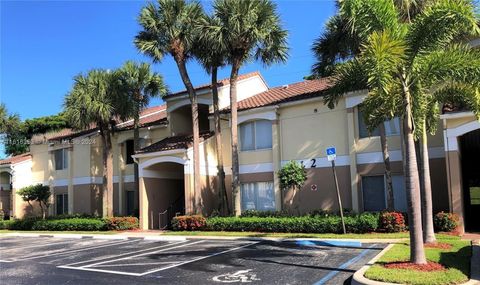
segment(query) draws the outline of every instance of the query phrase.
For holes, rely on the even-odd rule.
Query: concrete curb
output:
[[[74,238],[80,239],[85,238],[113,240],[138,239],[148,240],[169,241],[192,240],[196,240],[200,239],[205,240],[233,240],[256,241],[272,241],[276,242],[295,241],[304,241],[319,242],[339,246],[361,246],[358,244],[381,243],[397,243],[405,241],[407,239],[363,239],[319,238],[294,238],[272,237],[249,237],[227,236],[200,236],[178,235],[164,235],[160,234],[156,235],[146,234],[145,235],[133,233],[134,234],[75,234],[63,233],[59,234],[51,233],[0,233],[0,236],[35,237]]]
[[[187,238],[180,236],[146,236],[124,235],[119,234],[111,235],[96,234],[92,235],[78,234],[60,234],[24,233],[6,233],[4,234],[0,234],[0,236],[21,237],[44,237],[59,238],[82,239],[93,239],[116,240],[122,240],[133,239],[146,240],[169,241],[185,241]]]
[[[382,282],[368,279],[364,275],[367,270],[382,256],[394,245],[390,244],[364,266],[360,270],[356,271],[352,278],[351,285],[400,285],[402,284]],[[458,285],[476,285],[480,284],[480,241],[479,240],[475,241],[472,241],[472,255],[470,263],[471,265],[471,273],[470,280],[466,282]]]

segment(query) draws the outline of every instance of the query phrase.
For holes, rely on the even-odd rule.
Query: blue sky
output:
[[[24,119],[59,113],[62,108],[63,98],[72,85],[72,77],[79,73],[94,68],[112,69],[118,67],[125,61],[130,59],[151,62],[150,59],[138,53],[132,40],[140,28],[136,22],[136,18],[145,1],[10,1],[0,0],[0,101],[6,104],[8,109],[19,114]],[[270,86],[275,86],[302,80],[303,76],[308,74],[314,59],[310,50],[312,42],[321,32],[325,22],[335,12],[334,1],[278,1],[278,9],[285,27],[289,32],[290,57],[287,63],[264,68],[261,64],[251,63],[242,68],[241,73],[260,70]],[[162,63],[153,65],[154,70],[160,72],[171,90],[176,91],[184,89],[175,64],[170,57],[166,57]],[[188,67],[194,84],[202,84],[208,82],[209,78],[195,62],[191,62]],[[229,67],[220,72],[219,77],[228,77]],[[209,7],[212,3],[207,1],[202,5]],[[161,100],[156,100],[151,104],[159,104]]]

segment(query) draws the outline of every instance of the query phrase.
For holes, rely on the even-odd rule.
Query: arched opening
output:
[[[148,229],[163,229],[169,226],[171,219],[175,216],[185,214],[185,192],[184,169],[184,165],[176,162],[159,162],[143,168],[141,176],[143,177],[146,197],[148,201],[148,209],[141,209],[148,211]]]
[[[185,105],[170,112],[169,117],[170,115],[169,121],[171,129],[173,134],[178,135],[187,135],[193,133],[191,109],[191,105]],[[198,104],[198,108],[199,128],[200,131],[209,131],[209,118],[208,120],[209,112],[209,106],[204,104]]]
[[[3,171],[1,172],[0,173],[0,191],[8,191],[12,190],[12,175],[7,171]]]
[[[480,219],[478,219],[478,213],[480,213],[480,155],[480,128],[469,132],[460,137],[461,163],[463,191],[464,195],[465,223],[465,229],[468,231],[480,231]]]

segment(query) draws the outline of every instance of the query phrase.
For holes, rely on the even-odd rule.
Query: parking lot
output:
[[[343,242],[322,243],[310,241],[274,241],[185,239],[169,240],[128,238],[122,239],[111,239],[107,236],[91,238],[23,237],[3,236],[0,239],[0,278],[2,284],[192,284],[245,283],[268,284],[348,284],[353,273],[384,248],[384,244],[366,244]]]

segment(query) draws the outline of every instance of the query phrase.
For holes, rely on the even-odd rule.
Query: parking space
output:
[[[34,284],[62,284],[69,282],[76,284],[84,284],[82,280],[95,280],[87,284],[132,284],[148,284],[152,283],[173,284],[255,283],[260,284],[341,284],[383,248],[383,244],[339,244],[335,246],[313,242],[286,241],[208,240],[195,239],[191,240],[97,239],[77,239],[38,237],[9,237],[0,239],[0,278],[10,284],[32,284],[32,279]],[[30,270],[30,275],[26,277],[25,272]]]

